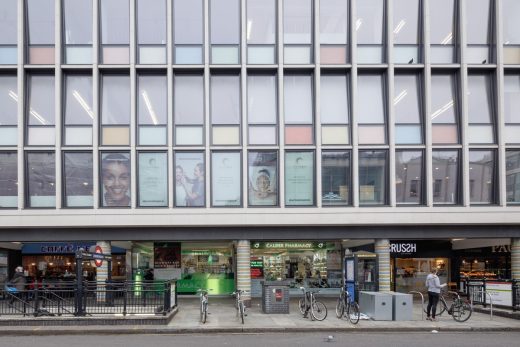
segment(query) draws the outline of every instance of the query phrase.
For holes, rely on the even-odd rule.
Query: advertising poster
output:
[[[278,193],[277,170],[278,163],[277,152],[249,152],[248,157],[249,166],[248,171],[248,197],[249,205],[254,206],[274,206],[278,205]]]
[[[486,282],[486,292],[489,293],[492,299],[493,305],[506,306],[512,306],[512,283],[496,282]],[[489,298],[486,299],[489,300]]]
[[[308,206],[314,204],[314,157],[313,152],[286,152],[285,163],[285,203],[289,206]]]
[[[131,202],[131,173],[130,156],[129,152],[121,152],[117,153],[111,152],[109,153],[101,153],[101,176],[102,207],[129,207]]]
[[[167,153],[139,153],[139,181],[138,185],[139,191],[139,206],[152,206],[161,207],[168,206],[168,190],[167,167]]]
[[[154,280],[164,280],[179,279],[181,276],[181,244],[177,242],[154,242]]]
[[[251,279],[259,279],[264,277],[264,271],[263,258],[261,257],[251,257],[250,263]]]
[[[205,206],[205,169],[204,152],[176,152],[175,157],[175,207],[201,207]]]
[[[214,152],[212,155],[212,202],[213,206],[240,206],[241,202],[241,177],[240,152]]]

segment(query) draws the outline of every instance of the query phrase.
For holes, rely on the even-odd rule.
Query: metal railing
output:
[[[512,283],[512,305],[513,311],[516,311],[520,309],[520,281],[516,280],[513,280]]]
[[[424,306],[425,300],[424,302],[424,297],[423,293],[422,293],[418,291],[410,291],[409,294],[416,294],[420,295],[421,299],[421,320],[424,320]]]
[[[492,298],[490,294],[484,290],[482,290],[478,293],[485,298],[487,297],[485,296],[489,297],[490,309],[490,318],[492,321],[493,317],[493,302]],[[470,301],[471,307],[473,310],[473,305],[474,303],[472,299],[474,297],[470,297]]]

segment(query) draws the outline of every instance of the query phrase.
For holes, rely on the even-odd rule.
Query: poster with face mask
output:
[[[310,152],[286,152],[285,161],[285,204],[288,206],[312,206],[314,203],[314,153],[309,151]]]
[[[264,152],[266,151],[257,152],[251,151],[248,155],[248,161],[249,165],[248,170],[248,201],[250,206],[276,206],[278,203],[277,161],[278,163],[277,152]]]
[[[240,206],[241,202],[241,160],[239,152],[212,152],[212,179],[211,183],[212,187],[212,206]]]
[[[139,200],[139,206],[158,207],[163,207],[168,206],[168,188],[167,165],[167,152],[158,153],[144,152],[139,154],[139,190],[138,194]]]
[[[101,158],[101,163],[102,207],[129,207],[131,203],[131,175],[130,154],[127,152],[111,152],[109,153],[102,153]]]

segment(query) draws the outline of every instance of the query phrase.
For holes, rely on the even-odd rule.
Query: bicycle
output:
[[[247,316],[246,311],[246,307],[242,299],[242,294],[246,292],[247,291],[242,290],[238,290],[231,295],[235,295],[236,299],[236,301],[235,305],[237,312],[237,316],[240,316],[241,322],[243,325],[244,323],[244,316]]]
[[[207,320],[208,310],[208,290],[204,289],[200,288],[202,289],[197,290],[197,292],[200,292],[200,323],[205,324]]]
[[[321,302],[316,300],[315,296],[320,290],[314,291],[306,290],[305,287],[300,287],[303,293],[303,297],[299,301],[299,309],[304,318],[305,318],[310,310],[311,320],[323,321],[327,316],[327,309],[325,305]]]
[[[349,292],[343,287],[341,289],[340,296],[338,299],[336,307],[336,317],[339,319],[346,315],[349,321],[353,324],[358,324],[360,317],[360,309],[358,303],[354,301]]]
[[[472,308],[470,304],[465,300],[461,299],[459,294],[457,292],[449,291],[446,292],[442,291],[439,295],[440,310],[437,314],[437,317],[447,311],[449,315],[451,315],[454,320],[458,322],[465,322],[471,317],[472,313]],[[447,301],[443,293],[451,294],[454,298],[448,309]],[[427,305],[423,309],[426,314],[427,312]]]

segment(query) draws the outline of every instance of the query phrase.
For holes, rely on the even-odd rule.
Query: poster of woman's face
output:
[[[277,205],[277,152],[249,152],[249,172],[248,193],[249,205],[254,206],[273,206]]]
[[[116,153],[102,153],[101,159],[101,164],[102,203],[103,207],[129,207],[131,202],[131,181],[130,158],[130,154],[126,152]]]
[[[175,155],[175,206],[180,207],[190,206],[193,207],[201,207],[205,206],[205,174],[204,153],[200,152],[177,152]]]

